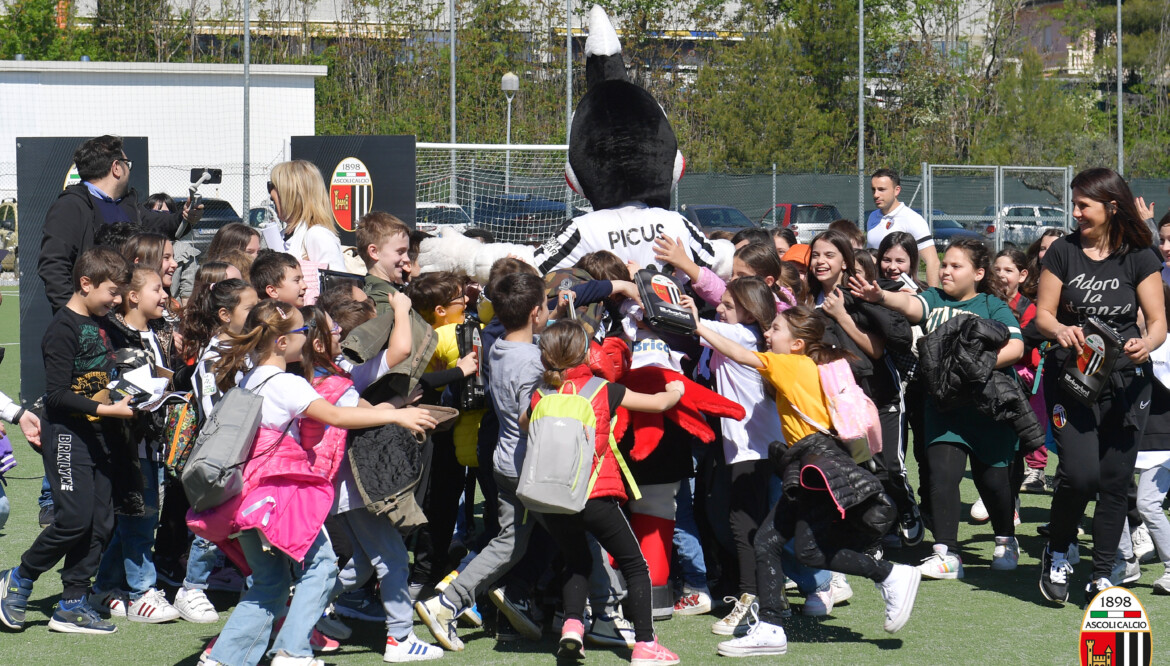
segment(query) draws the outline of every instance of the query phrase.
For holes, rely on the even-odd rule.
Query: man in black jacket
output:
[[[194,225],[198,219],[198,210],[193,215],[186,206],[181,212],[163,213],[149,210],[139,205],[137,193],[128,187],[132,162],[123,151],[123,142],[120,137],[104,135],[84,142],[74,154],[74,161],[83,183],[66,187],[48,211],[45,222],[37,273],[44,283],[46,295],[54,313],[68,301],[71,295],[73,264],[82,253],[94,245],[94,235],[101,225],[125,222],[136,224],[143,230],[159,232],[173,239],[186,222]]]

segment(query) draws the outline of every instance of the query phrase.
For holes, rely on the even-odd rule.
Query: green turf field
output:
[[[1024,495],[1019,532],[1022,551],[1021,566],[1016,572],[995,573],[988,570],[993,546],[990,526],[960,525],[967,578],[956,581],[923,581],[912,619],[904,630],[892,636],[882,631],[883,605],[871,583],[851,578],[856,595],[848,604],[835,608],[832,617],[820,619],[796,617],[787,622],[789,654],[772,660],[793,663],[859,664],[1077,664],[1081,608],[1071,605],[1056,609],[1045,604],[1037,588],[1038,556],[1043,544],[1035,526],[1046,521],[1050,495]],[[181,622],[162,625],[137,624],[121,620],[117,634],[101,637],[50,634],[46,625],[61,584],[53,573],[39,580],[30,605],[27,628],[21,633],[0,632],[0,664],[48,665],[133,664],[195,664],[200,650],[222,625],[197,625]],[[0,536],[0,568],[12,567],[37,534],[37,500],[42,472],[40,458],[26,446],[17,429],[9,428],[19,465],[9,473],[7,490],[12,502],[12,516]],[[445,663],[478,664],[553,663],[556,643],[550,635],[543,642],[499,644],[482,633],[465,631],[466,651],[445,656]],[[697,616],[658,623],[657,630],[663,643],[690,664],[729,661],[714,654],[719,638],[709,631],[715,616]],[[1170,663],[1170,622],[1170,597],[1153,597],[1150,585],[1163,572],[1160,564],[1145,565],[1143,579],[1131,587],[1148,611],[1153,629],[1154,663]],[[18,301],[14,287],[6,287],[0,312],[0,342],[8,346],[8,359],[0,368],[0,390],[15,397],[19,388]],[[324,657],[329,664],[380,664],[384,637],[381,626],[354,622],[355,636],[337,652]],[[588,663],[626,663],[629,654],[589,648]],[[887,553],[896,562],[917,562],[929,552],[927,546]],[[1083,587],[1089,573],[1084,549],[1074,582]],[[232,600],[231,595],[212,595],[224,621]],[[964,501],[974,501],[974,488],[968,480],[963,487]],[[419,636],[432,640],[424,626],[415,625]]]

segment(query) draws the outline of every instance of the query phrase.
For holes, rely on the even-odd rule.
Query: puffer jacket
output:
[[[897,512],[890,498],[882,490],[881,482],[870,472],[855,463],[834,438],[820,433],[815,433],[801,439],[788,448],[783,442],[774,442],[769,446],[770,459],[782,483],[783,496],[790,501],[799,502],[803,515],[810,524],[844,521],[854,528],[874,538],[886,534],[896,518]],[[831,503],[818,500],[823,498],[831,499]]]
[[[951,319],[918,341],[919,363],[917,374],[925,383],[928,393],[941,411],[946,412],[965,405],[972,405],[981,414],[995,421],[1010,423],[1018,436],[1021,450],[1027,453],[1043,447],[1045,435],[1024,391],[1017,378],[1007,372],[995,370],[998,351],[1010,338],[1007,328],[1000,322],[976,316],[959,316]]]
[[[319,534],[333,504],[335,490],[333,481],[345,452],[346,430],[322,425],[304,417],[300,422],[301,443],[286,433],[261,427],[253,445],[253,453],[243,468],[243,491],[220,506],[198,513],[188,511],[187,524],[194,533],[216,543],[246,575],[251,572],[239,543],[231,536],[249,529],[258,530],[269,543],[298,563],[302,561]],[[314,387],[323,398],[334,404],[353,383],[342,376],[330,376],[314,382]]]

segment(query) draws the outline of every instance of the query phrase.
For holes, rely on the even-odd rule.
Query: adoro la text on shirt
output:
[[[1071,307],[1076,311],[1084,314],[1098,316],[1115,316],[1125,314],[1132,310],[1134,304],[1131,302],[1120,305],[1092,305],[1101,302],[1105,292],[1120,290],[1120,280],[1116,278],[1106,279],[1097,279],[1082,272],[1067,283],[1070,288],[1083,290],[1084,294],[1080,304],[1070,303]]]

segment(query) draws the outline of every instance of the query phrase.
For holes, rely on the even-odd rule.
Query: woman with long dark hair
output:
[[[1069,577],[1073,570],[1067,555],[1076,538],[1078,525],[1089,501],[1098,498],[1093,519],[1093,571],[1085,592],[1087,601],[1108,586],[1128,507],[1127,496],[1151,401],[1149,353],[1161,345],[1166,338],[1166,317],[1159,258],[1151,248],[1153,237],[1134,204],[1134,197],[1125,181],[1114,170],[1096,168],[1080,172],[1071,183],[1077,231],[1053,242],[1045,255],[1038,293],[1036,324],[1041,334],[1060,345],[1044,378],[1054,437],[1060,455],[1051,510],[1049,542],[1043,554],[1039,586],[1045,598],[1061,605],[1068,600]],[[1070,354],[1086,355],[1103,346],[1100,336],[1087,334],[1082,328],[1092,316],[1124,338],[1123,349],[1103,389],[1092,404],[1085,405],[1060,383],[1061,370]],[[1138,325],[1138,311],[1144,316],[1144,333]]]

